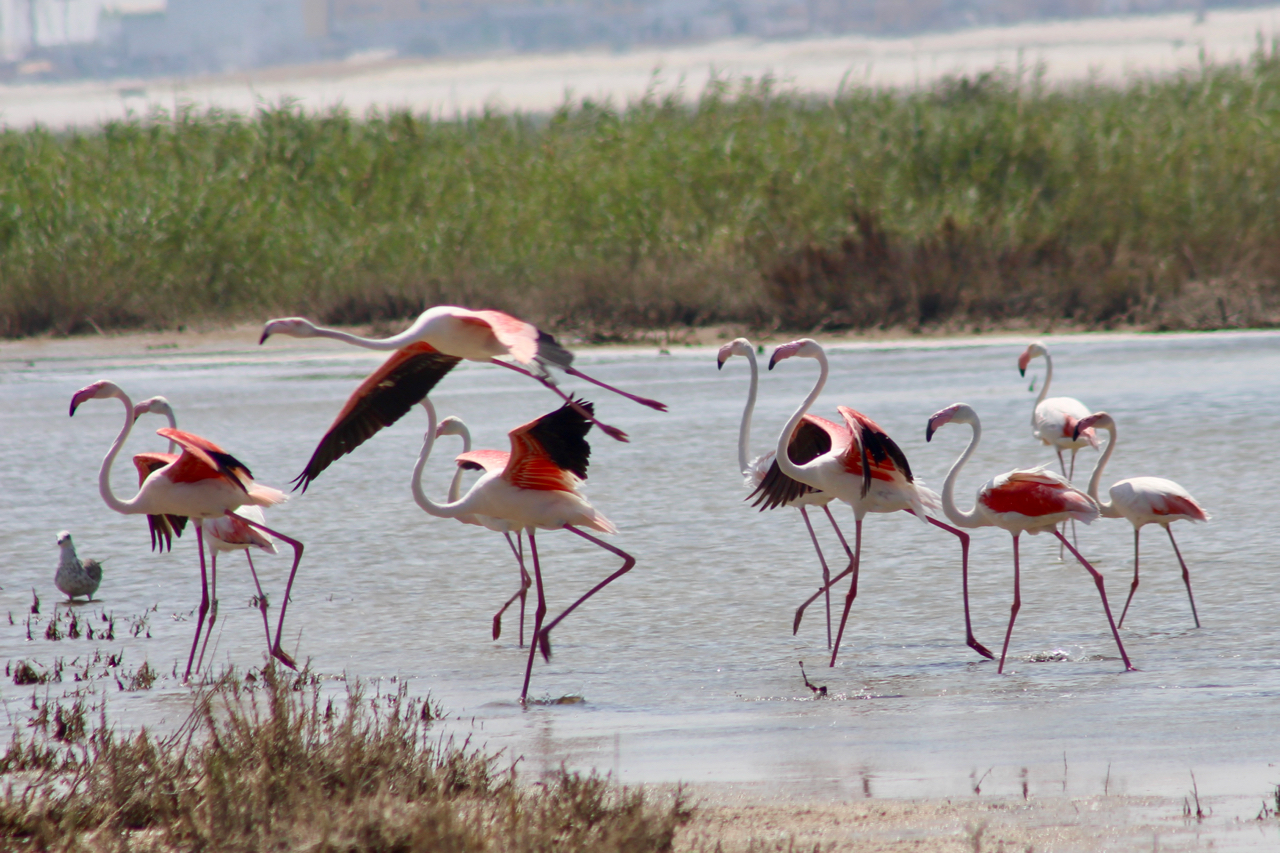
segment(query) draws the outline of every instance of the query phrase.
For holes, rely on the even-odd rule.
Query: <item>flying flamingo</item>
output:
[[[278,553],[275,543],[268,535],[249,525],[249,521],[265,524],[265,517],[260,506],[249,504],[239,508],[230,515],[204,519],[200,525],[207,542],[211,558],[210,577],[210,593],[211,601],[205,637],[196,666],[197,671],[201,668],[206,646],[217,618],[218,600],[216,593],[217,561],[219,553],[244,550],[257,592],[258,607],[262,616],[268,647],[272,645],[267,612],[267,600],[260,583],[249,549],[255,547],[269,554]],[[144,414],[157,414],[165,417],[171,429],[177,430],[176,416],[169,401],[164,396],[155,396],[139,402],[132,408],[135,421]],[[161,457],[170,456],[170,461],[177,460],[177,443],[170,438],[168,454],[153,454],[145,474],[141,465],[138,472],[142,478],[167,464]]]
[[[807,511],[810,506],[822,508],[852,563],[853,555],[828,505],[835,497],[798,482],[781,473],[771,450],[753,459],[749,456],[750,436],[753,413],[758,391],[758,367],[754,348],[747,339],[740,337],[720,347],[718,355],[718,370],[734,355],[746,357],[750,368],[750,384],[739,432],[738,452],[739,468],[745,479],[745,484],[753,489],[752,496],[759,493],[756,505],[763,503],[772,495],[779,494],[781,499],[760,509],[770,509],[779,506],[795,507],[799,509],[820,562],[826,596],[827,636],[828,648],[832,648],[830,600],[830,572]],[[788,455],[792,462],[802,464],[838,446],[848,445],[852,440],[848,428],[807,413],[789,439]]]
[[[979,488],[974,508],[966,513],[958,509],[954,495],[956,480],[960,470],[973,454],[981,438],[981,423],[976,413],[968,404],[956,403],[930,416],[926,432],[927,442],[941,426],[950,423],[969,424],[972,428],[972,437],[968,446],[949,470],[942,492],[942,506],[948,518],[957,526],[969,528],[992,526],[1004,529],[1012,535],[1014,563],[1014,597],[998,670],[1002,673],[1014,622],[1020,608],[1019,536],[1025,532],[1033,535],[1049,531],[1064,544],[1092,576],[1126,670],[1133,669],[1121,642],[1106,596],[1103,577],[1056,528],[1058,524],[1070,519],[1088,524],[1098,517],[1099,511],[1093,499],[1062,478],[1042,468],[1010,471],[994,478]]]
[[[414,499],[425,512],[438,517],[455,517],[471,514],[507,520],[514,529],[527,530],[538,598],[533,633],[520,700],[525,703],[535,652],[539,649],[548,661],[551,653],[549,634],[556,625],[594,594],[631,569],[636,562],[632,556],[579,528],[585,528],[604,533],[616,533],[617,527],[576,492],[577,486],[585,479],[590,449],[585,437],[590,428],[591,403],[576,401],[510,431],[511,452],[503,468],[488,470],[461,499],[441,505],[430,500],[422,489],[421,476],[436,437],[435,408],[427,406],[429,425],[411,480]],[[537,529],[550,530],[564,529],[624,559],[623,566],[590,589],[543,628],[547,608],[535,534]],[[481,451],[461,456],[464,460],[487,452]]]
[[[857,592],[863,520],[867,513],[912,512],[925,521],[951,533],[960,540],[962,552],[962,581],[967,645],[986,658],[995,656],[974,638],[971,628],[968,589],[968,534],[927,515],[929,510],[937,511],[940,505],[937,494],[915,482],[905,455],[898,446],[873,420],[848,407],[838,406],[853,439],[800,465],[792,461],[787,452],[789,438],[821,393],[828,377],[829,367],[823,347],[807,338],[784,344],[775,349],[770,361],[770,370],[781,360],[795,356],[815,359],[819,363],[820,375],[812,391],[784,427],[779,437],[775,458],[781,473],[800,483],[830,494],[851,505],[855,518],[855,547],[850,567],[832,580],[798,609],[793,628],[797,628],[805,607],[846,575],[853,574],[829,665],[834,666],[846,621]]]
[[[125,500],[113,494],[110,483],[111,466],[129,435],[134,422],[134,408],[129,396],[113,383],[102,379],[74,393],[70,406],[70,415],[86,400],[116,397],[125,407],[124,425],[104,458],[99,475],[100,494],[109,508],[124,514],[190,518],[201,522],[206,519],[233,515],[235,510],[246,505],[271,506],[288,499],[283,492],[254,482],[248,468],[216,445],[201,437],[171,428],[161,428],[157,433],[176,442],[182,451],[179,457],[147,476],[133,498]],[[274,643],[270,647],[270,654],[290,668],[297,668],[294,659],[281,649],[280,640],[291,587],[303,552],[303,544],[256,521],[244,520],[246,524],[288,543],[294,548],[294,560],[286,587]],[[202,596],[197,615],[197,623],[184,680],[189,678],[210,600],[205,564],[202,525],[196,525],[197,543],[200,560]]]
[[[463,359],[499,365],[531,377],[550,389],[614,439],[627,441],[626,433],[598,421],[561,391],[549,376],[550,366],[663,412],[666,404],[624,392],[572,368],[573,354],[559,344],[553,336],[524,321],[497,310],[476,311],[454,306],[436,306],[422,313],[408,329],[387,339],[372,339],[318,326],[302,318],[282,318],[266,322],[259,344],[275,333],[301,338],[324,337],[375,350],[395,353],[356,389],[323,438],[296,483],[304,489],[334,461],[353,450],[381,429],[397,421]],[[519,365],[497,360],[511,356]]]
[[[450,416],[439,422],[436,432],[437,438],[449,435],[461,436],[464,453],[456,459],[457,467],[448,491],[447,501],[451,503],[460,499],[462,478],[467,470],[502,470],[506,465],[510,455],[507,451],[489,450],[471,451],[471,435],[465,423],[460,417]],[[532,580],[525,567],[523,556],[523,530],[516,529],[516,540],[512,540],[510,523],[504,520],[487,516],[461,515],[456,518],[463,523],[478,525],[502,533],[517,560],[521,581],[519,590],[508,599],[493,618],[492,637],[496,641],[501,635],[501,616],[518,599],[520,603],[519,646],[524,647],[524,628],[526,596]],[[430,413],[435,409],[429,399],[423,399],[422,404]]]
[[[1043,443],[1054,448],[1059,460],[1063,476],[1069,480],[1073,478],[1075,460],[1078,450],[1086,446],[1098,447],[1099,443],[1094,429],[1086,429],[1076,432],[1076,423],[1090,414],[1090,410],[1079,400],[1069,397],[1055,397],[1046,399],[1053,373],[1052,359],[1043,344],[1036,341],[1027,347],[1018,360],[1019,374],[1025,376],[1026,367],[1033,358],[1042,356],[1046,362],[1046,375],[1033,409],[1031,420],[1033,435]],[[1071,450],[1071,464],[1069,472],[1063,457],[1063,450]]]
[[[1152,523],[1158,524],[1166,530],[1180,565],[1196,627],[1200,627],[1187,567],[1174,538],[1170,525],[1176,520],[1207,521],[1209,516],[1193,497],[1180,485],[1167,479],[1152,477],[1138,477],[1117,481],[1109,490],[1110,502],[1102,502],[1098,497],[1099,481],[1103,470],[1109,461],[1117,441],[1117,428],[1113,419],[1107,412],[1099,412],[1082,419],[1077,426],[1078,430],[1095,427],[1107,430],[1111,434],[1108,444],[1093,472],[1088,489],[1090,496],[1098,503],[1103,517],[1127,519],[1134,527],[1134,574],[1128,597],[1118,624],[1122,627],[1128,608],[1139,585],[1139,539],[1142,526]]]

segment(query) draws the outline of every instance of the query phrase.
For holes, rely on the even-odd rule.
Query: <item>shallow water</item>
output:
[[[401,681],[445,705],[452,733],[523,758],[527,767],[595,766],[629,783],[679,780],[781,783],[794,796],[953,796],[972,792],[1051,794],[1185,794],[1194,770],[1201,795],[1257,804],[1280,779],[1274,764],[1280,691],[1275,474],[1278,454],[1271,432],[1280,396],[1280,333],[1053,337],[1054,394],[1072,395],[1117,417],[1121,441],[1103,482],[1149,473],[1180,481],[1210,510],[1212,522],[1174,528],[1191,569],[1203,629],[1195,630],[1172,550],[1158,528],[1144,534],[1143,581],[1121,635],[1138,672],[1123,673],[1092,582],[1045,536],[1023,539],[1023,603],[1004,676],[964,646],[958,547],[950,536],[905,514],[867,518],[859,592],[836,666],[828,669],[823,615],[816,604],[792,637],[794,608],[816,588],[820,572],[798,512],[750,510],[736,467],[736,439],[749,371],[741,358],[716,371],[714,349],[592,351],[579,364],[602,379],[671,404],[665,415],[591,389],[600,417],[629,431],[626,445],[593,432],[589,496],[621,529],[610,541],[637,556],[637,566],[556,628],[553,661],[535,663],[531,697],[583,696],[578,705],[517,705],[526,652],[516,646],[516,612],[509,611],[501,640],[490,641],[491,614],[518,584],[514,561],[500,535],[421,513],[407,485],[426,425],[418,410],[328,469],[307,493],[268,513],[269,523],[307,543],[286,626],[287,644],[324,676]],[[166,394],[182,427],[217,441],[248,464],[261,482],[283,487],[301,468],[343,401],[380,357],[334,344],[286,341],[259,349],[80,352],[68,347],[0,348],[0,560],[0,657],[42,664],[124,649],[126,670],[145,659],[165,676],[151,691],[108,693],[108,708],[127,723],[170,724],[187,711],[186,691],[171,675],[186,662],[199,581],[190,533],[169,554],[150,554],[144,520],[112,513],[97,496],[97,466],[122,422],[118,401],[90,401],[68,419],[70,394],[97,378],[112,378],[135,398]],[[939,489],[969,430],[949,426],[925,444],[926,417],[951,402],[966,400],[983,416],[985,440],[959,481],[962,506],[994,472],[1057,460],[1029,435],[1033,396],[1014,365],[1024,341],[974,339],[918,345],[831,346],[832,377],[815,411],[830,417],[841,403],[872,415],[903,447],[917,476]],[[432,394],[440,413],[463,416],[481,447],[507,447],[505,431],[555,407],[547,391],[505,370],[464,364]],[[80,618],[116,614],[116,641],[46,640],[39,620],[28,642],[24,623],[36,588],[44,621],[55,606],[56,531],[71,529],[83,557],[108,558],[99,602],[76,609]],[[1010,537],[999,530],[974,531],[971,599],[978,638],[998,651],[1012,594]],[[214,662],[249,667],[262,663],[263,640],[242,555],[223,559]],[[544,532],[538,539],[552,615],[620,564],[616,557],[564,533]],[[752,451],[760,454],[816,378],[816,363],[796,358],[763,373]],[[1132,571],[1132,535],[1126,522],[1105,519],[1079,530],[1081,551],[1102,571],[1117,615]],[[443,496],[458,440],[445,438],[427,469],[428,492]],[[0,689],[12,714],[36,695],[58,696],[76,687],[67,674],[63,683]],[[289,557],[255,559],[274,602],[279,602]],[[125,453],[162,449],[158,417],[139,422]],[[126,458],[113,471],[116,491],[131,495],[135,474]],[[834,698],[814,701],[801,680],[797,660]],[[128,637],[127,624],[153,607],[140,637]],[[818,532],[834,564],[837,545],[824,520]],[[1083,484],[1097,454],[1085,450],[1076,477]],[[846,508],[836,515],[851,536],[853,519]]]

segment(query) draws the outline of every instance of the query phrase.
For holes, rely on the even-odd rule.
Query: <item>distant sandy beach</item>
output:
[[[1091,79],[1112,83],[1135,75],[1163,74],[1196,67],[1202,60],[1223,63],[1246,60],[1262,41],[1268,44],[1280,33],[1280,5],[1248,9],[1214,10],[1199,18],[1190,13],[1044,22],[898,38],[847,36],[778,41],[739,40],[617,53],[604,51],[510,56],[462,61],[364,57],[342,63],[269,69],[209,78],[93,81],[0,86],[0,123],[13,129],[39,124],[52,128],[78,127],[184,105],[246,112],[290,98],[305,110],[322,111],[339,105],[360,116],[370,110],[404,109],[446,118],[488,109],[545,112],[569,99],[592,98],[622,105],[651,91],[696,96],[711,79],[773,76],[784,85],[808,92],[829,94],[848,84],[894,87],[924,86],[950,74],[972,74],[996,68],[1014,71],[1042,67],[1047,81],[1061,83]]]

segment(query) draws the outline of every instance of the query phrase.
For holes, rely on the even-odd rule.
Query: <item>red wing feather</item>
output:
[[[1151,508],[1153,515],[1185,515],[1198,520],[1207,520],[1207,516],[1203,509],[1194,501],[1180,495],[1172,494],[1166,494],[1161,496],[1159,501],[1153,501]]]
[[[510,431],[511,455],[502,475],[517,487],[541,490],[573,491],[579,482],[586,479],[590,448],[585,437],[592,423],[570,405],[567,404],[554,411]],[[593,410],[593,404],[579,399],[578,404],[590,414]]]
[[[980,499],[985,506],[997,513],[1016,513],[1033,518],[1070,511],[1088,512],[1092,507],[1087,496],[1070,487],[1065,487],[1061,484],[1031,479],[1010,479],[983,493]]]
[[[139,486],[143,483],[149,475],[174,462],[180,457],[176,454],[147,452],[134,455],[133,460],[139,475]]]
[[[507,451],[485,449],[483,450],[471,451],[458,455],[455,460],[459,467],[475,470],[483,470],[487,472],[501,471],[507,466],[511,454]]]
[[[303,491],[334,461],[352,451],[383,428],[392,425],[424,398],[434,387],[462,359],[442,354],[425,342],[409,345],[397,351],[356,389],[318,445],[305,469],[294,481]]]
[[[158,434],[177,443],[184,451],[168,469],[166,475],[172,481],[178,483],[192,483],[215,478],[222,478],[248,494],[248,486],[252,484],[252,475],[247,467],[215,444],[202,437],[171,428],[166,427],[156,430]]]

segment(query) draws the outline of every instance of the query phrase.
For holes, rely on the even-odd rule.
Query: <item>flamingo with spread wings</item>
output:
[[[628,440],[625,432],[602,423],[562,392],[550,377],[551,366],[659,411],[666,411],[665,404],[619,390],[572,367],[573,354],[558,343],[553,336],[524,321],[503,312],[490,310],[475,311],[455,306],[436,306],[422,313],[408,329],[387,339],[373,339],[318,326],[303,318],[284,318],[267,321],[258,343],[262,344],[274,333],[303,338],[324,337],[375,350],[395,353],[356,389],[319,444],[294,487],[304,489],[332,463],[404,415],[462,360],[497,364],[533,378],[557,394],[589,421],[617,440]],[[497,360],[504,357],[513,358],[518,364]]]
[[[1089,495],[1098,503],[1102,516],[1112,518],[1126,518],[1134,527],[1134,573],[1129,593],[1118,624],[1122,627],[1128,609],[1139,585],[1139,549],[1140,531],[1143,526],[1154,523],[1165,529],[1181,567],[1183,580],[1189,597],[1193,619],[1198,629],[1200,624],[1190,582],[1189,571],[1176,542],[1170,524],[1179,520],[1198,522],[1208,521],[1209,516],[1189,492],[1177,483],[1167,479],[1155,477],[1137,477],[1118,481],[1109,488],[1109,502],[1100,501],[1098,494],[1100,477],[1116,446],[1117,430],[1114,419],[1105,411],[1090,415],[1079,422],[1076,429],[1098,428],[1107,430],[1111,437],[1093,473],[1088,488]]]
[[[1127,671],[1134,669],[1125,651],[1110,611],[1102,576],[1057,529],[1057,525],[1068,520],[1077,520],[1087,524],[1098,518],[1099,510],[1092,498],[1059,476],[1041,468],[1010,471],[993,478],[979,489],[973,510],[962,512],[956,504],[954,493],[959,471],[973,454],[981,438],[981,423],[975,411],[967,404],[957,403],[941,410],[929,418],[925,440],[930,441],[937,430],[948,423],[968,424],[973,428],[970,443],[950,469],[942,493],[942,505],[947,517],[957,526],[971,528],[994,526],[1008,531],[1013,537],[1014,574],[1014,596],[998,670],[1002,673],[1013,626],[1020,608],[1019,536],[1024,532],[1032,535],[1049,531],[1076,557],[1093,578],[1114,638]]]
[[[161,428],[158,434],[175,442],[182,451],[179,455],[145,477],[134,497],[126,500],[115,495],[110,484],[111,466],[130,433],[134,422],[134,406],[126,393],[112,382],[101,380],[74,393],[70,406],[71,416],[88,399],[118,398],[125,406],[124,425],[104,459],[99,472],[99,491],[108,507],[122,514],[145,514],[169,519],[176,517],[198,521],[232,515],[242,506],[268,507],[282,502],[288,498],[283,492],[255,482],[246,466],[207,439],[172,428]],[[280,640],[291,587],[303,552],[303,544],[260,523],[244,519],[245,524],[289,543],[294,548],[294,560],[286,587],[274,644],[270,644],[270,654],[289,667],[296,668],[294,661],[281,647]],[[196,524],[202,593],[195,633],[184,678],[189,678],[210,602],[210,596],[204,556],[202,524]]]
[[[257,604],[263,620],[268,647],[271,643],[266,596],[262,589],[250,552],[250,548],[257,548],[268,554],[276,554],[278,551],[271,537],[246,522],[266,523],[262,508],[254,505],[244,505],[229,515],[203,519],[200,524],[211,556],[210,575],[210,593],[211,601],[204,639],[196,665],[197,671],[201,668],[205,651],[217,617],[219,601],[216,593],[217,563],[219,553],[244,550],[257,593]],[[166,418],[171,429],[177,430],[176,415],[169,400],[163,396],[155,396],[137,403],[133,409],[135,421],[144,414],[156,414]],[[152,454],[147,474],[166,465],[159,457],[171,457],[176,460],[177,443],[170,438],[168,454]]]
[[[808,507],[822,507],[851,563],[854,555],[828,506],[835,496],[796,482],[780,472],[773,449],[752,459],[749,454],[750,435],[759,379],[755,350],[747,339],[740,337],[722,346],[718,352],[717,363],[720,370],[732,356],[746,357],[750,368],[750,383],[739,431],[738,454],[739,468],[754,496],[758,496],[754,504],[763,511],[781,506],[794,507],[799,510],[820,562],[825,593],[828,649],[832,647],[830,592],[831,577],[829,568],[808,514]],[[839,446],[848,445],[852,440],[848,428],[812,414],[806,414],[794,431],[788,443],[788,456],[794,463],[803,464]]]
[[[592,403],[576,400],[510,431],[511,451],[503,467],[497,468],[495,451],[472,451],[457,458],[477,462],[488,469],[461,499],[440,505],[426,496],[420,481],[437,433],[434,406],[423,400],[430,424],[410,482],[415,500],[424,511],[437,517],[482,516],[505,520],[514,529],[528,533],[537,597],[533,632],[520,699],[525,703],[535,654],[539,649],[547,660],[551,654],[549,632],[584,602],[635,566],[633,556],[586,532],[616,533],[616,526],[582,497],[577,489],[586,477],[590,448],[585,437],[591,426]],[[547,606],[535,535],[538,530],[566,530],[624,559],[623,566],[595,585],[544,627]]]
[[[838,407],[852,440],[799,465],[791,460],[786,450],[789,437],[820,395],[828,378],[829,366],[825,351],[817,342],[806,338],[778,346],[770,359],[770,370],[783,359],[798,356],[817,360],[821,371],[813,390],[788,421],[778,439],[775,460],[781,472],[796,484],[770,492],[766,506],[775,505],[806,485],[832,495],[852,506],[855,518],[855,544],[851,565],[799,608],[792,627],[797,629],[805,608],[834,584],[847,575],[853,575],[829,665],[834,666],[847,618],[856,595],[860,563],[863,518],[869,513],[912,512],[925,521],[958,537],[962,547],[962,585],[967,645],[985,658],[995,657],[973,635],[969,608],[968,577],[969,535],[928,515],[939,508],[939,496],[915,481],[905,455],[894,441],[869,417],[848,407]],[[761,491],[769,487],[762,481]]]

